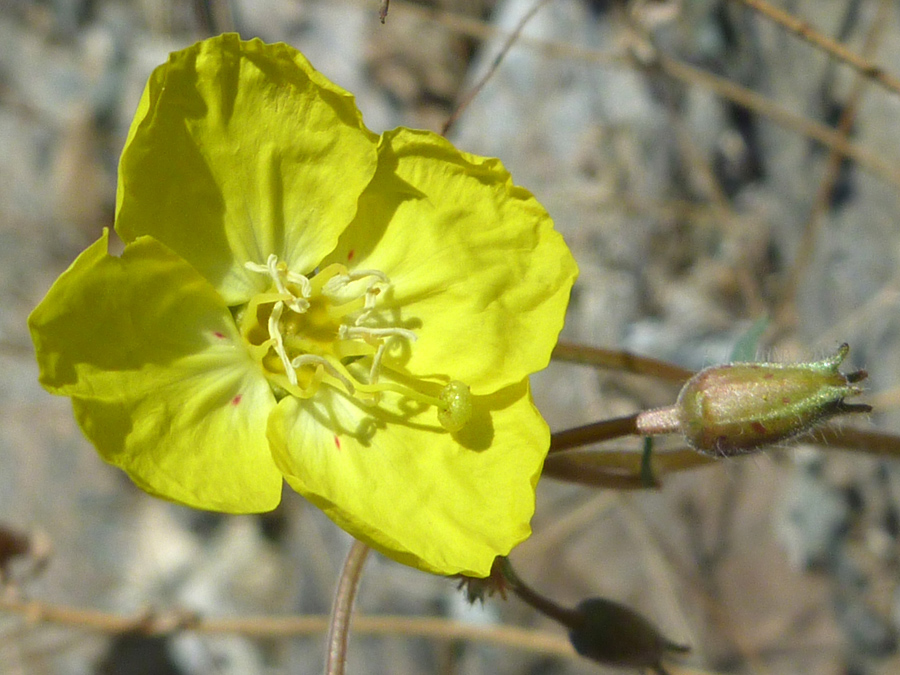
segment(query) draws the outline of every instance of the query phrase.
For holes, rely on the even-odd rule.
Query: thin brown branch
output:
[[[552,353],[552,360],[581,364],[595,367],[649,376],[676,383],[682,383],[694,375],[692,371],[667,362],[647,357],[640,356],[626,351],[605,349],[566,341],[559,341]]]
[[[638,434],[637,421],[639,415],[635,414],[624,417],[603,420],[575,428],[552,434],[549,452],[553,453],[592,444]]]
[[[599,488],[619,490],[638,490],[660,487],[659,481],[649,486],[641,474],[641,454],[636,452],[620,451],[575,451],[549,455],[545,461],[542,477]],[[651,458],[651,473],[658,481],[669,474],[709,465],[720,461],[687,448],[654,453]]]
[[[546,459],[542,476],[573,483],[618,490],[647,489],[641,478],[641,453],[633,451],[606,451],[576,450],[550,454]],[[900,435],[891,433],[837,425],[826,425],[809,436],[799,439],[830,450],[860,452],[876,456],[900,458]],[[653,453],[651,460],[652,475],[660,480],[668,474],[697,468],[722,461],[686,447]],[[588,426],[554,435],[558,436],[588,429],[594,425]]]
[[[514,33],[499,29],[482,20],[457,13],[444,10],[434,6],[426,6],[407,0],[393,0],[395,5],[403,8],[404,13],[425,20],[434,21],[450,31],[477,40],[486,40],[497,37],[511,38]],[[521,46],[526,46],[549,58],[574,59],[594,63],[610,64],[617,63],[627,65],[624,55],[606,51],[601,51],[561,42],[548,41],[521,35],[516,42]]]
[[[900,94],[900,79],[892,76],[885,72],[882,67],[869,60],[866,56],[859,55],[837,42],[817,31],[807,22],[798,18],[772,5],[764,0],[737,0],[745,5],[755,10],[812,45],[826,52],[836,59],[856,70],[860,75],[877,83],[886,89],[896,94]]]
[[[615,471],[604,467],[582,462],[580,457],[567,453],[548,456],[544,464],[541,477],[596,488],[621,491],[644,490],[649,487],[658,488],[658,484],[647,486],[639,474],[635,474]]]
[[[803,135],[821,144],[831,151],[852,160],[875,176],[900,189],[900,167],[887,162],[871,151],[847,140],[845,136],[826,125],[810,120],[779,105],[770,99],[728,80],[660,54],[657,64],[671,76],[709,90],[790,130]]]
[[[829,207],[833,190],[839,176],[843,159],[839,154],[832,150],[829,155],[824,175],[820,183],[804,228],[796,258],[791,268],[777,312],[777,322],[789,330],[795,327],[798,321],[795,299],[800,283],[812,260],[821,228],[824,216]],[[838,124],[838,132],[845,138],[849,138],[868,81],[863,74],[856,78]],[[888,19],[887,14],[891,5],[891,0],[881,0],[863,47],[863,54],[868,54],[875,51]],[[749,4],[750,0],[741,0]]]
[[[703,88],[769,119],[774,123],[817,142],[828,149],[854,161],[863,169],[890,185],[900,188],[900,167],[884,160],[877,153],[849,141],[832,128],[786,109],[769,98],[726,79],[661,54],[656,64],[667,74],[686,83]],[[548,58],[572,59],[589,63],[635,67],[631,56],[624,52],[618,53],[597,50],[570,44],[536,39],[522,36],[516,44],[534,49]],[[395,4],[403,6],[406,13],[435,21],[451,31],[477,39],[510,34],[494,28],[482,21],[450,12],[420,6],[405,0],[394,0]]]
[[[467,108],[493,75],[509,51],[518,39],[526,25],[540,9],[552,0],[538,0],[522,17],[497,54],[487,71],[483,76],[462,99],[445,123],[440,134],[445,137],[456,121]]]
[[[79,630],[88,630],[111,634],[136,633],[152,635],[192,632],[202,634],[235,634],[256,638],[278,638],[322,634],[328,629],[330,617],[321,615],[283,617],[264,616],[233,618],[206,618],[182,611],[120,615],[89,609],[10,598],[0,599],[0,612],[20,615],[30,623],[51,623]],[[564,637],[556,632],[502,626],[493,628],[461,623],[434,617],[355,615],[353,621],[354,634],[422,637],[444,642],[461,640],[477,642],[574,659],[578,658]]]

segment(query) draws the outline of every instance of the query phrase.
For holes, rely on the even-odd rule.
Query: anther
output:
[[[356,271],[339,274],[329,279],[322,288],[322,292],[326,295],[335,296],[353,282],[362,280],[370,277],[374,279],[367,287],[365,294],[368,300],[369,295],[377,296],[381,290],[390,286],[390,280],[384,273],[377,270],[356,270]]]
[[[342,339],[366,339],[368,338],[381,339],[393,337],[401,337],[414,342],[417,338],[414,332],[410,330],[396,327],[380,328],[373,328],[358,326],[353,326],[341,325],[339,329],[339,337]]]
[[[346,388],[350,395],[355,394],[355,388],[352,382],[345,376],[330,362],[325,358],[317,355],[309,354],[304,354],[294,358],[290,363],[293,368],[298,369],[306,365],[311,365],[321,366],[332,376],[339,380]]]
[[[298,386],[298,380],[285,349],[282,335],[280,331],[279,322],[283,313],[284,305],[283,301],[277,301],[274,306],[268,320],[268,329],[270,337],[275,342],[274,348],[283,364],[286,374],[290,382],[294,386]]]
[[[370,370],[369,383],[374,384],[377,382],[383,356],[383,355],[387,348],[388,340],[385,340],[379,345],[373,358]]]
[[[266,274],[271,278],[278,292],[290,298],[285,300],[286,304],[294,311],[301,314],[307,311],[311,305],[307,300],[312,294],[311,283],[306,276],[288,270],[285,264],[279,263],[277,255],[269,254],[265,265],[252,262],[245,262],[244,267],[251,271]],[[301,295],[297,295],[287,288],[286,281],[299,286]]]
[[[300,286],[302,297],[308,299],[312,294],[312,286],[308,277],[288,270],[285,274],[287,281]]]

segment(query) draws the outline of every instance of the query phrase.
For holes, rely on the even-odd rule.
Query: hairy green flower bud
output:
[[[871,405],[845,403],[844,398],[862,393],[854,384],[868,377],[864,369],[844,375],[838,369],[850,349],[844,343],[833,356],[817,362],[796,364],[762,363],[739,363],[710,367],[698,373],[685,384],[678,397],[674,412],[679,429],[692,447],[705,454],[727,456],[750,452],[760,447],[789,439],[809,430],[819,423],[839,414],[871,411]]]

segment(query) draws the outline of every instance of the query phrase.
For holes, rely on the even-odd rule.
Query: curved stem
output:
[[[638,414],[598,421],[590,424],[558,432],[552,433],[549,452],[552,453],[628,436],[639,435],[637,424]]]
[[[555,620],[568,629],[573,630],[578,628],[583,622],[583,614],[579,611],[563,607],[546,597],[538,593],[531,588],[516,574],[511,565],[508,558],[504,558],[501,568],[503,575],[513,592],[523,601],[546,616]]]
[[[645,459],[643,453],[627,451],[594,451],[549,454],[543,468],[542,477],[600,488],[620,490],[641,490],[660,487],[662,479],[671,473],[694,469],[716,463],[716,458],[701,454],[690,448],[682,448],[663,452],[654,452],[650,460],[653,482],[648,484],[646,472],[642,472],[641,465]]]
[[[353,544],[344,563],[339,580],[332,609],[331,619],[327,641],[327,657],[325,675],[343,675],[345,666],[350,622],[352,609],[365,561],[370,550],[369,546],[357,540]]]
[[[552,352],[552,359],[559,361],[574,363],[650,376],[677,383],[682,383],[690,378],[695,372],[664,361],[636,355],[626,351],[604,349],[560,340]]]

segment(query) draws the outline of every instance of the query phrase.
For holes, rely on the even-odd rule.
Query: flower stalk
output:
[[[507,558],[501,558],[497,563],[508,586],[519,598],[541,613],[558,622],[568,630],[571,643],[580,655],[604,666],[649,669],[660,675],[668,675],[662,663],[665,657],[673,653],[687,653],[690,647],[672,642],[645,618],[625,605],[603,598],[590,598],[581,602],[573,609],[564,607],[535,591],[518,576]]]
[[[343,566],[336,591],[332,609],[327,640],[327,657],[325,671],[326,675],[344,675],[352,611],[367,556],[371,547],[355,539]]]

